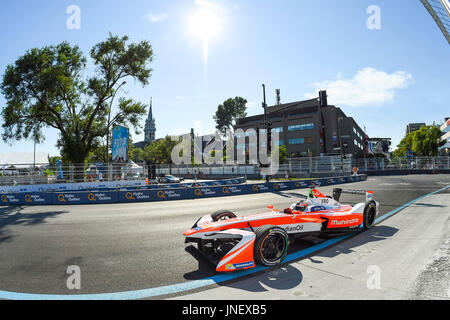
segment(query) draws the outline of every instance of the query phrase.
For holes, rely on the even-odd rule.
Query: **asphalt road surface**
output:
[[[297,193],[307,193],[304,189],[275,193],[165,202],[126,204],[26,207],[0,207],[0,290],[14,292],[45,294],[84,294],[117,292],[151,288],[196,280],[217,274],[214,267],[197,254],[191,245],[185,245],[182,233],[191,227],[200,216],[211,213],[219,209],[229,209],[239,216],[267,211],[266,205],[271,204],[281,210],[297,200]],[[343,188],[375,190],[375,199],[381,203],[380,214],[382,215],[404,204],[421,196],[450,185],[450,175],[412,175],[408,176],[369,177],[367,181],[349,184]],[[71,290],[67,289],[67,268],[74,265],[81,269],[81,290]],[[291,246],[290,252],[306,248],[323,239],[300,241]],[[343,195],[340,202],[353,203],[363,201],[362,196]],[[359,245],[363,247],[370,242],[370,235],[367,231],[358,235]],[[331,195],[333,186],[320,188],[323,193]],[[449,194],[448,188],[443,194]],[[390,218],[384,224],[389,225]]]

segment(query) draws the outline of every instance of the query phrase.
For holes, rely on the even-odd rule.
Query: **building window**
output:
[[[313,143],[315,142],[315,138],[313,137],[307,137],[305,138],[304,139],[305,143]]]
[[[280,133],[284,132],[283,131],[283,127],[276,127],[278,128],[273,128],[272,131]]]
[[[292,125],[288,127],[288,130],[291,131],[299,131],[313,129],[314,127],[314,123],[307,123],[309,124]]]
[[[278,144],[279,146],[284,145],[284,141],[281,139],[280,139]]]
[[[293,145],[298,144],[303,144],[305,143],[305,139],[303,138],[297,138],[295,139],[289,139],[289,144]]]

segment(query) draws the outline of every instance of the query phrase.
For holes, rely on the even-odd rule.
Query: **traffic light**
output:
[[[328,106],[327,101],[327,94],[326,90],[321,90],[323,91],[319,91],[319,101],[320,107],[326,107]]]

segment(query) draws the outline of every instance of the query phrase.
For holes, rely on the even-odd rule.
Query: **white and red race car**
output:
[[[373,191],[357,190],[345,190],[335,187],[332,198],[325,196],[316,189],[310,189],[308,196],[283,210],[274,210],[272,205],[267,207],[272,211],[243,217],[238,217],[233,213],[227,210],[219,210],[212,214],[201,217],[192,228],[184,232],[185,243],[197,243],[199,251],[216,265],[216,271],[225,272],[240,270],[251,268],[258,264],[266,266],[274,266],[280,264],[287,255],[290,238],[311,235],[350,232],[354,232],[360,228],[369,229],[374,223],[375,219],[379,212],[379,203],[373,200]],[[353,206],[339,203],[341,193],[360,194],[366,196],[366,201]]]

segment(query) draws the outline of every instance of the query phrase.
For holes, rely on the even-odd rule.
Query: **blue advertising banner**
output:
[[[193,189],[188,189],[176,188],[178,189],[156,190],[151,190],[151,194],[153,199],[157,201],[181,200],[186,199],[193,199],[194,197],[194,193]]]
[[[21,204],[26,205],[48,205],[52,204],[52,194],[50,193],[38,192],[35,192],[31,193],[23,193],[19,196]]]
[[[211,182],[211,186],[199,186],[193,188],[177,184],[178,188],[153,188],[153,186],[143,186],[141,187],[131,186],[123,188],[119,191],[106,188],[89,191],[77,191],[71,192],[62,190],[59,192],[40,192],[6,193],[0,195],[0,205],[42,205],[55,204],[59,205],[78,204],[113,203],[122,202],[142,202],[189,199],[251,194],[253,193],[274,192],[288,190],[323,186],[367,180],[367,175],[359,175],[357,176],[337,177],[306,180],[297,180],[277,182],[253,184],[233,184],[239,182],[245,182],[245,179],[235,179]],[[221,186],[212,186],[216,182],[223,183]]]
[[[306,188],[310,187],[311,185],[310,181],[306,180],[299,180],[297,181],[293,180],[295,181],[290,181],[291,189],[295,189]]]
[[[199,198],[216,197],[223,196],[224,194],[220,192],[221,187],[200,187],[194,189],[194,198]]]
[[[257,193],[272,192],[273,190],[272,185],[263,183],[259,184],[255,184],[247,185],[250,187],[251,193]]]
[[[111,192],[94,191],[90,192],[69,192],[53,193],[53,204],[61,205],[76,204],[86,204],[109,203],[114,203],[118,201],[118,197],[117,192]]]
[[[327,184],[329,185],[333,185],[338,183],[338,182],[337,178],[328,178],[327,180]]]
[[[20,205],[21,203],[20,198],[20,194],[18,193],[10,193],[8,194],[2,194],[0,197],[0,204],[8,206],[9,205]]]
[[[348,177],[339,177],[338,179],[338,183],[348,183],[350,181]]]
[[[272,185],[272,190],[275,191],[281,191],[291,189],[291,185],[292,186],[289,182],[273,182]]]
[[[252,193],[252,190],[250,185],[233,185],[231,186],[225,186],[221,188],[220,189],[223,194],[228,196],[237,195],[249,194]]]
[[[252,193],[252,185],[225,185],[227,186],[215,187],[200,187],[194,189],[194,197],[197,198],[218,197],[225,196],[239,195],[248,194]]]
[[[137,191],[137,190],[133,191],[129,190],[131,191],[118,191],[118,201],[122,203],[123,202],[143,202],[152,201],[156,199],[154,199],[153,190],[141,190]]]
[[[129,136],[129,132],[128,128],[120,126],[116,126],[113,128],[112,139],[112,161],[119,161],[123,162],[128,161],[128,150]]]

